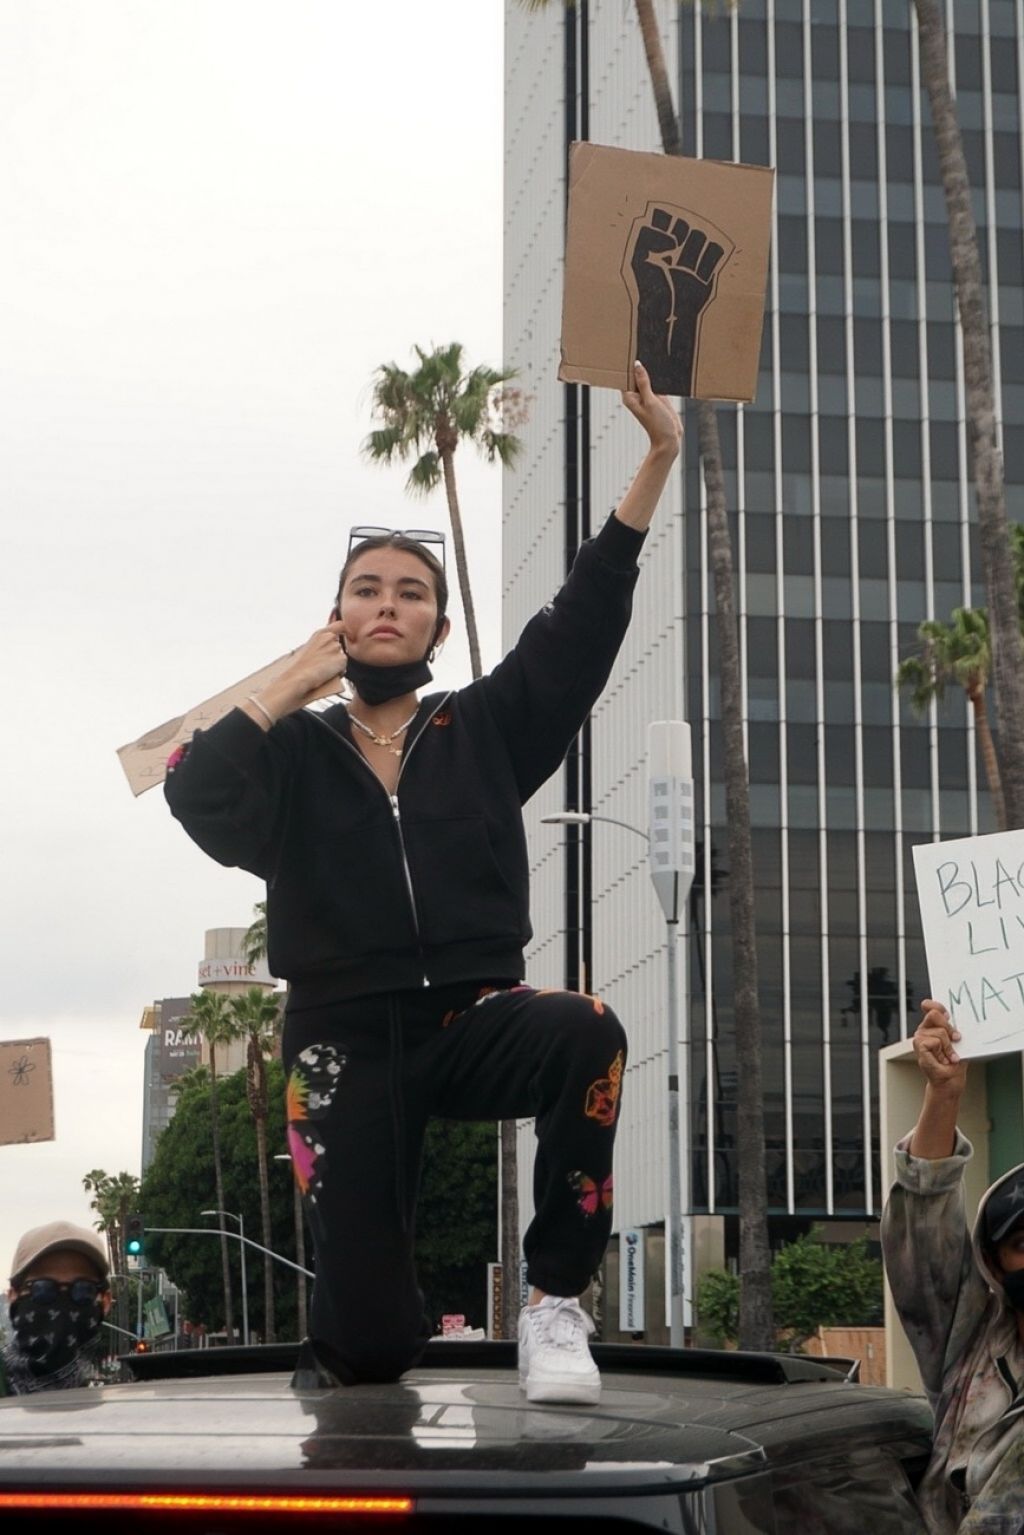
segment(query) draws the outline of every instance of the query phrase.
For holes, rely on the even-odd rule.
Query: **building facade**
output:
[[[160,999],[144,1009],[139,1027],[149,1032],[144,1055],[143,1114],[141,1177],[145,1174],[153,1158],[158,1138],[173,1118],[177,1105],[176,1087],[180,1077],[201,1062],[200,1040],[188,1032],[185,1022],[190,1012],[190,997]]]
[[[878,1142],[877,1050],[912,1031],[928,983],[910,857],[914,842],[994,829],[969,707],[957,689],[920,719],[893,686],[898,663],[916,649],[918,623],[984,601],[965,427],[963,360],[952,285],[945,211],[911,7],[832,0],[746,0],[733,10],[662,2],[656,8],[687,155],[776,166],[776,201],[759,380],[754,405],[719,407],[736,577],[755,864],[770,1209],[778,1242],[820,1219],[861,1229],[878,1216],[890,1155]],[[720,1251],[735,1253],[736,1150],[725,814],[713,598],[693,412],[688,407],[685,459],[647,540],[632,629],[605,695],[564,770],[528,808],[533,867],[532,979],[596,990],[618,1010],[632,1038],[616,1167],[616,1228],[655,1227],[664,1219],[665,937],[641,839],[600,816],[646,828],[646,724],[683,717],[692,724],[699,864],[684,947],[687,1000],[678,1028],[688,1059],[693,1210],[720,1233]],[[650,151],[662,147],[635,10],[620,0],[585,0],[533,14],[506,0],[505,359],[533,400],[522,465],[504,478],[504,641],[559,583],[577,545],[616,505],[644,446],[615,394],[557,383],[567,148],[574,138]],[[1010,519],[1024,523],[1024,241],[1022,230],[1024,7],[1020,0],[960,0],[947,7],[951,62],[986,276]],[[581,831],[544,825],[542,816],[564,808],[589,809],[597,819]],[[532,1125],[520,1133],[520,1206],[529,1217]]]
[[[144,1055],[142,1176],[151,1162],[159,1134],[171,1122],[177,1105],[175,1086],[178,1078],[195,1065],[210,1066],[209,1043],[188,1033],[185,1023],[191,1009],[190,996],[157,1001],[144,1008],[139,1027],[150,1032]],[[253,985],[272,993],[276,984],[264,960],[250,961],[246,954],[246,927],[207,929],[204,936],[204,954],[197,967],[197,987],[231,998],[243,994]],[[246,1041],[242,1037],[217,1046],[217,1076],[227,1076],[246,1067]]]

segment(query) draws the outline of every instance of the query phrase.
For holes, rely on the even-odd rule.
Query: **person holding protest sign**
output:
[[[164,789],[173,813],[207,854],[267,879],[268,962],[290,985],[283,1040],[290,1148],[314,1238],[316,1267],[310,1326],[294,1384],[395,1380],[418,1359],[430,1333],[415,1275],[412,1237],[423,1137],[430,1116],[474,1120],[536,1117],[535,1217],[524,1239],[531,1295],[520,1321],[520,1382],[531,1400],[596,1401],[601,1383],[586,1341],[594,1326],[577,1302],[602,1258],[611,1228],[612,1153],[627,1050],[622,1024],[597,998],[523,985],[523,950],[529,938],[528,867],[521,807],[555,771],[603,688],[627,628],[643,538],[680,448],[680,416],[636,364],[636,386],[622,401],[648,434],[648,450],[620,507],[581,548],[562,590],[528,623],[515,647],[490,674],[457,691],[418,698],[436,649],[450,630],[440,534],[354,529],[331,616],[281,675],[174,755]],[[352,690],[347,700],[318,714],[302,707],[342,674]]]
[[[968,1067],[955,1049],[960,1036],[943,1005],[931,999],[922,1002],[923,1017],[912,1042],[925,1082],[924,1102],[916,1127],[895,1147],[896,1179],[883,1212],[881,1235],[886,1273],[905,1332],[914,1351],[936,1420],[932,1457],[916,1496],[932,1535],[981,1535],[981,1531],[1019,1532],[1024,1526],[1024,1165],[1016,1167],[992,1185],[981,1200],[972,1232],[964,1216],[963,1173],[974,1149],[956,1125]]]

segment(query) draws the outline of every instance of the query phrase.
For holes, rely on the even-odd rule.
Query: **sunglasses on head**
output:
[[[439,560],[445,568],[445,534],[441,531],[425,529],[394,529],[382,526],[361,525],[351,529],[349,535],[348,555],[351,556],[354,548],[360,543],[368,539],[401,537],[426,546]]]
[[[37,1304],[44,1305],[54,1304],[62,1291],[68,1291],[73,1304],[82,1305],[94,1303],[98,1297],[107,1287],[99,1282],[87,1279],[78,1279],[68,1282],[59,1282],[50,1278],[40,1277],[27,1282],[20,1290],[21,1296],[29,1298]]]

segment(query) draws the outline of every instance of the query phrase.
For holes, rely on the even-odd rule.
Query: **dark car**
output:
[[[150,1532],[310,1529],[492,1530],[497,1535],[525,1529],[541,1517],[588,1521],[597,1535],[653,1529],[707,1535],[865,1535],[920,1535],[924,1528],[913,1494],[929,1455],[931,1418],[922,1397],[857,1384],[846,1365],[795,1356],[595,1344],[605,1388],[598,1406],[530,1405],[518,1389],[513,1344],[432,1342],[421,1365],[396,1384],[297,1392],[289,1385],[296,1349],[289,1345],[129,1356],[130,1383],[0,1401],[0,1528],[82,1526]]]

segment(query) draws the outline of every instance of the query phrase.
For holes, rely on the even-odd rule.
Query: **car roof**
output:
[[[396,1383],[299,1391],[290,1386],[295,1347],[188,1351],[180,1355],[130,1356],[128,1362],[139,1378],[131,1383],[11,1398],[0,1403],[0,1486],[169,1486],[381,1489],[401,1486],[404,1490],[509,1488],[665,1490],[745,1475],[772,1460],[806,1457],[816,1444],[893,1443],[926,1450],[931,1420],[923,1398],[848,1382],[841,1370],[816,1360],[615,1345],[593,1345],[604,1388],[595,1407],[528,1404],[518,1387],[513,1344],[455,1342],[430,1346],[422,1363]],[[198,1367],[224,1372],[198,1375]]]

